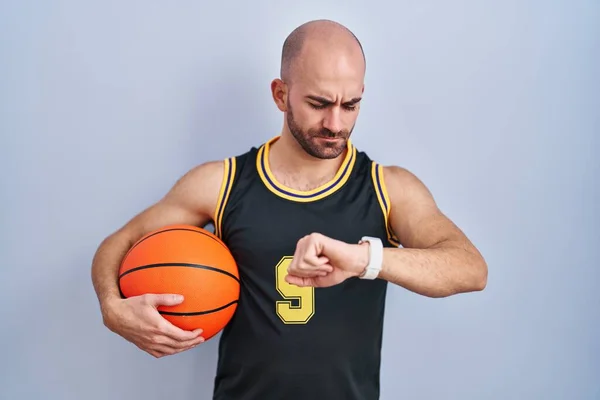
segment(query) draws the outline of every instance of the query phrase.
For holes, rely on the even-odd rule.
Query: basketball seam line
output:
[[[189,263],[159,263],[155,264],[150,264],[136,267],[129,270],[125,272],[118,277],[120,282],[121,278],[133,272],[144,269],[164,267],[183,267],[194,268],[205,269],[220,273],[230,277],[240,283],[239,278],[229,272],[221,270],[217,268],[209,266],[199,264]]]
[[[159,311],[159,313],[163,315],[176,316],[194,316],[208,314],[215,312],[220,311],[229,307],[239,302],[237,301],[239,300],[235,300],[227,304],[210,310],[194,312],[177,312],[163,311]]]

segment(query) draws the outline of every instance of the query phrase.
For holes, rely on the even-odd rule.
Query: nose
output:
[[[342,129],[342,123],[341,118],[340,111],[338,107],[332,107],[328,109],[323,122],[323,126],[330,131],[336,133],[340,132]]]

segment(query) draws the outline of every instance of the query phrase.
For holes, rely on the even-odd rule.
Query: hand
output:
[[[112,331],[118,334],[144,351],[157,358],[178,353],[193,348],[198,344],[204,342],[201,329],[190,331],[183,330],[175,326],[159,314],[157,308],[160,304],[169,306],[178,304],[183,301],[183,296],[170,294],[148,294],[124,299],[115,299],[103,307],[104,324]]]
[[[303,237],[298,243],[293,259],[288,269],[288,275],[284,278],[288,283],[300,286],[327,287],[338,284],[351,277],[359,276],[367,266],[369,257],[369,244],[350,244],[316,233]]]

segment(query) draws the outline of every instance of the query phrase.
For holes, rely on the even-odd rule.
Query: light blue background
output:
[[[600,151],[600,4],[596,1],[373,1],[236,2],[166,1],[19,1],[0,3],[1,262],[0,399],[82,400],[129,399],[209,399],[216,360],[216,339],[181,355],[155,360],[103,327],[90,279],[90,261],[100,241],[136,213],[160,198],[179,176],[197,163],[237,154],[279,133],[282,119],[268,92],[270,81],[277,76],[281,43],[294,26],[313,18],[331,18],[348,25],[362,40],[368,60],[365,99],[353,140],[379,162],[401,165],[413,171],[428,185],[443,210],[470,236],[489,262],[489,283],[485,292],[442,299],[428,299],[394,286],[389,293],[382,366],[382,399],[600,399],[600,296],[599,292]]]

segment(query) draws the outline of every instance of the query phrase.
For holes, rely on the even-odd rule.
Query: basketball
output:
[[[159,306],[158,310],[161,315],[177,327],[186,330],[203,329],[202,335],[206,341],[217,334],[227,325],[237,308],[240,288],[238,268],[234,258],[225,244],[216,236],[207,230],[193,226],[183,225],[171,225],[146,234],[133,245],[123,259],[119,271],[119,286],[122,296],[126,298],[150,293],[155,294],[179,294],[184,296],[183,302],[174,306]]]

